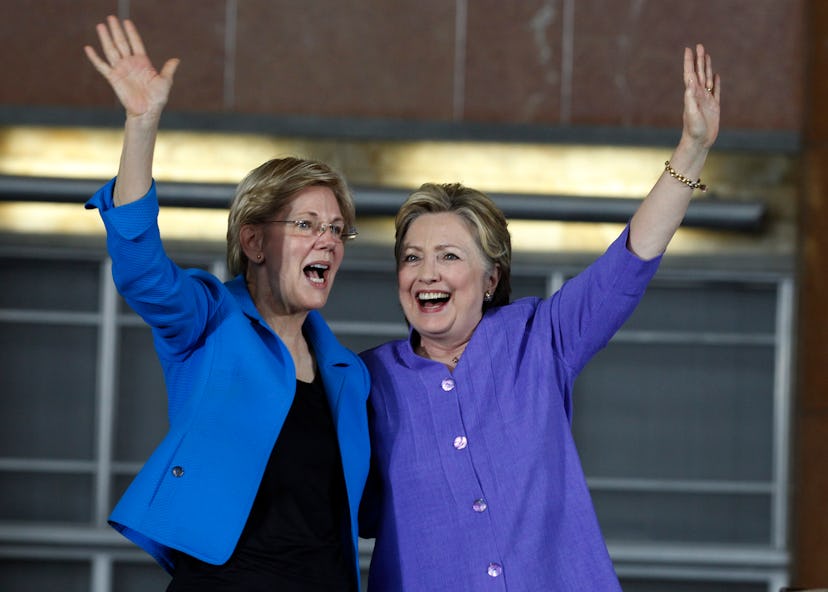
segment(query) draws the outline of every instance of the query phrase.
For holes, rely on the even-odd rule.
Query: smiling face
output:
[[[411,223],[402,241],[398,266],[398,294],[406,318],[423,340],[438,343],[445,347],[452,347],[467,341],[482,317],[483,298],[486,291],[493,292],[498,280],[498,269],[488,264],[475,241],[468,225],[459,215],[452,213],[431,213],[420,215]]]
[[[255,262],[253,273],[249,277],[251,292],[258,308],[265,308],[280,315],[302,314],[325,305],[343,257],[344,248],[342,242],[333,236],[328,227],[321,235],[313,232],[308,235],[300,232],[294,224],[281,222],[267,222],[256,225],[260,247],[258,252],[245,249],[250,262]],[[317,224],[343,223],[343,216],[334,194],[328,187],[312,186],[297,193],[286,208],[272,219],[277,220],[307,220],[316,228]],[[252,227],[249,232],[257,232]]]

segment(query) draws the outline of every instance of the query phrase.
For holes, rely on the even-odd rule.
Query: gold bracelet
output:
[[[672,167],[669,160],[665,162],[665,170],[674,178],[693,189],[698,189],[703,192],[707,190],[707,186],[701,183],[701,179],[700,178],[695,181],[679,173],[674,169]]]

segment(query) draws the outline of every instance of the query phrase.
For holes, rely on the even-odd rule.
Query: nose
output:
[[[339,238],[334,236],[332,229],[333,225],[329,224],[320,224],[317,229],[316,245],[321,248],[328,248],[332,249],[341,242]]]
[[[419,269],[420,269],[419,280],[428,284],[438,281],[439,275],[437,266],[434,260],[429,257],[423,259],[422,264]]]

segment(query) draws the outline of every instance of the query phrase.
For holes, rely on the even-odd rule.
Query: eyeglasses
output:
[[[355,227],[351,227],[346,231],[344,227],[341,223],[322,223],[317,221],[300,219],[294,220],[270,220],[266,223],[276,223],[293,224],[296,234],[309,237],[314,236],[320,236],[329,230],[333,237],[341,241],[345,241],[353,239],[357,237],[358,233]]]

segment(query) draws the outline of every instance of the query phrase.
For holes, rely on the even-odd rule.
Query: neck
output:
[[[251,288],[251,295],[257,310],[265,322],[282,341],[288,350],[293,360],[297,378],[305,382],[312,382],[315,375],[315,363],[313,355],[308,345],[303,332],[303,326],[309,311],[298,311],[294,313],[288,313],[277,310],[271,305],[271,301],[267,299],[257,298]]]
[[[432,341],[426,340],[420,337],[420,341],[415,350],[418,355],[444,364],[450,369],[454,369],[463,353],[468,343],[468,339],[460,343],[447,346]]]
[[[246,278],[246,286],[256,309],[267,324],[275,332],[286,342],[298,337],[302,338],[302,328],[309,310],[296,309],[287,305],[282,296],[271,290],[270,284],[255,273],[248,271]]]
[[[262,317],[271,329],[286,343],[294,342],[300,340],[304,340],[302,328],[307,317],[307,311],[300,314],[278,314],[258,306],[257,308]]]

